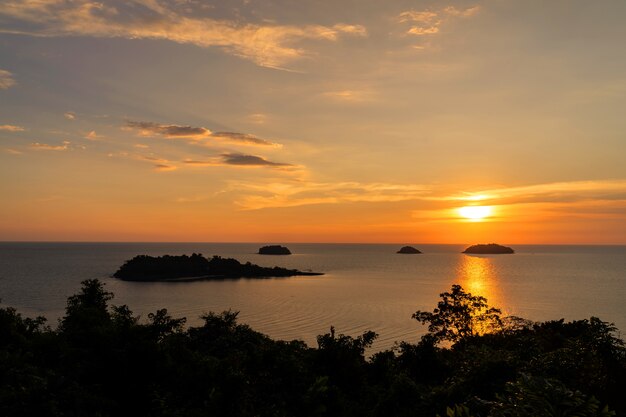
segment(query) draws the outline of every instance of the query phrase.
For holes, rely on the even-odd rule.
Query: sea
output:
[[[467,245],[413,244],[424,253],[417,255],[396,254],[402,244],[330,244],[284,243],[294,254],[286,256],[257,255],[261,243],[80,243],[0,242],[0,307],[13,307],[26,317],[45,316],[53,328],[64,314],[67,298],[78,291],[83,280],[97,278],[115,295],[112,305],[125,304],[145,321],[149,313],[165,307],[173,317],[187,317],[187,325],[201,325],[201,315],[209,312],[238,311],[239,322],[275,339],[304,341],[310,346],[316,346],[316,337],[334,326],[337,332],[355,337],[371,329],[379,335],[371,350],[376,351],[392,348],[400,341],[415,343],[426,332],[426,328],[410,317],[416,310],[433,311],[441,294],[457,283],[472,294],[486,297],[490,306],[498,307],[507,315],[514,315],[534,321],[584,319],[593,316],[614,324],[622,331],[626,331],[626,246],[520,245],[512,245],[517,253],[510,255],[467,255],[461,253]],[[276,266],[325,273],[319,276],[186,282],[126,282],[111,277],[126,260],[138,255],[192,254],[228,257],[265,266]]]

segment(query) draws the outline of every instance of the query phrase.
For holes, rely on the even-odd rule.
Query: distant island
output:
[[[290,255],[291,251],[286,247],[278,245],[270,245],[268,246],[264,246],[259,249],[258,254],[267,255]]]
[[[248,262],[243,264],[235,259],[216,256],[208,259],[201,255],[195,253],[190,256],[185,255],[175,256],[168,255],[156,257],[141,255],[125,262],[113,276],[126,281],[142,281],[146,282],[157,281],[185,282],[203,280],[211,280],[233,278],[258,278],[304,276],[323,275],[322,273],[306,272],[278,267],[262,267]]]
[[[510,247],[500,245],[493,243],[488,244],[481,244],[473,245],[465,249],[462,253],[471,254],[513,254],[514,250]]]
[[[411,246],[405,246],[395,253],[402,254],[421,254],[422,252],[415,248]]]

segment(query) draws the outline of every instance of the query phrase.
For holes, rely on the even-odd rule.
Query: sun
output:
[[[481,220],[486,218],[491,215],[492,211],[492,207],[488,206],[466,206],[458,209],[459,214],[463,217],[472,220]]]

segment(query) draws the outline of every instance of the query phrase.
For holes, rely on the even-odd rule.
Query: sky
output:
[[[486,0],[469,1],[339,0],[111,0],[1,0],[0,11],[0,241],[188,241],[449,243],[626,244],[626,6],[623,0],[584,1]],[[478,218],[467,218],[467,207],[485,207]]]

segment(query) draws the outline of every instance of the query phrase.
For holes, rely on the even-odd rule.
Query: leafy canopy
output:
[[[483,334],[490,331],[502,328],[501,310],[489,307],[487,303],[487,299],[481,296],[473,296],[470,292],[465,292],[459,284],[452,285],[451,292],[440,293],[441,300],[432,313],[419,310],[411,316],[422,324],[429,324],[428,329],[429,333],[422,338],[437,343],[444,341],[455,343],[466,338]]]

